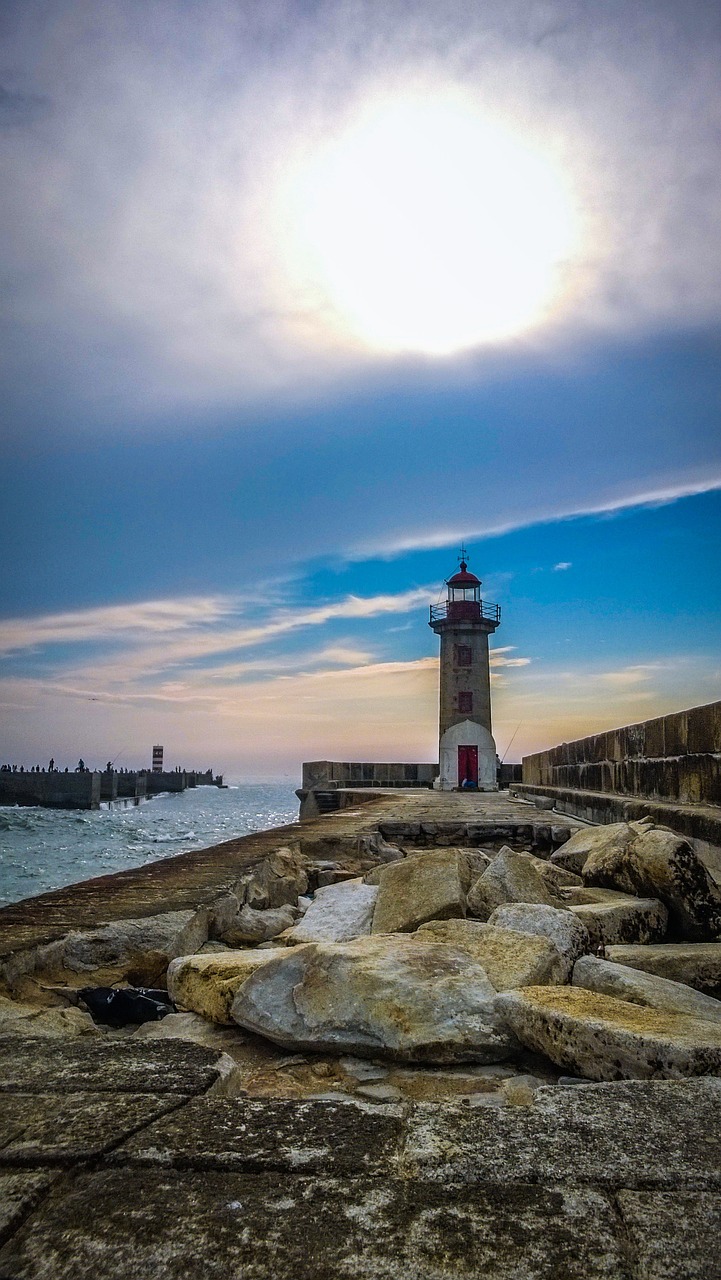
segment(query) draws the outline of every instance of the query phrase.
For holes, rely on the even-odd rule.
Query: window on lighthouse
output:
[[[473,693],[462,691],[458,693],[458,711],[467,714],[473,711]]]
[[[472,647],[465,645],[455,645],[455,664],[460,667],[470,667],[472,664]]]

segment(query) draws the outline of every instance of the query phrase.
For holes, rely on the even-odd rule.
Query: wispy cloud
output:
[[[572,567],[572,563],[567,561],[563,561],[556,563],[553,567],[554,572],[564,571],[568,570]]]
[[[352,557],[360,559],[372,554],[390,557],[413,551],[437,549],[457,545],[464,539],[468,541],[500,536],[527,528],[589,517],[611,517],[616,514],[635,509],[662,507],[686,498],[721,490],[721,475],[713,474],[706,477],[678,481],[649,489],[640,488],[630,493],[611,495],[596,502],[566,506],[559,503],[556,509],[522,518],[468,528],[467,523],[462,527],[442,526],[431,532],[410,533],[375,544],[361,544],[351,552]],[[572,567],[570,562],[560,562],[554,569],[561,570]]]

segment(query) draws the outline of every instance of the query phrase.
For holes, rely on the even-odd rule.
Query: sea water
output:
[[[297,821],[299,805],[292,781],[230,784],[226,790],[207,785],[175,794],[163,794],[136,805],[106,807],[92,811],[62,810],[36,807],[0,806],[0,904],[9,903],[81,880],[142,865],[183,851],[207,847],[245,834]]]

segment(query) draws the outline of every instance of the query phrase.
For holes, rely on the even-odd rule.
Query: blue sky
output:
[[[0,155],[7,176],[0,205],[4,255],[0,612],[2,755],[9,760],[146,760],[152,741],[164,741],[169,759],[248,776],[296,776],[302,758],[431,759],[436,749],[436,642],[426,612],[455,566],[461,539],[489,597],[504,608],[493,659],[495,732],[501,753],[516,732],[509,756],[720,696],[718,545],[721,502],[718,84],[720,22],[707,6],[549,4],[355,3],[243,5],[212,0],[201,11],[180,3],[5,4],[0,32]],[[475,298],[503,245],[475,264],[474,230],[403,204],[418,175],[376,161],[377,140],[407,126],[430,195],[445,182],[474,169],[489,119],[502,143],[500,175],[544,163],[569,197],[573,228],[542,306],[514,331],[485,335]],[[510,250],[528,248],[518,294],[553,231],[541,225],[543,190],[522,189]],[[287,195],[310,185],[323,235],[306,257],[295,241],[310,215]],[[336,241],[337,173],[364,167]],[[400,216],[411,240],[406,276],[395,272],[406,248],[371,228]],[[468,323],[452,350],[437,351],[460,320]],[[376,201],[352,221],[368,187]]]

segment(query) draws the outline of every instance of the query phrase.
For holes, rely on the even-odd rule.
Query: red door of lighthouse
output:
[[[478,748],[474,745],[458,746],[458,785],[463,786],[464,782],[468,785],[478,786]]]

